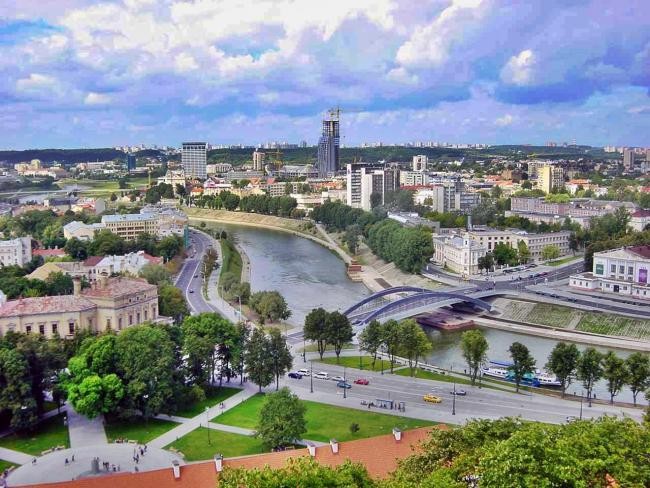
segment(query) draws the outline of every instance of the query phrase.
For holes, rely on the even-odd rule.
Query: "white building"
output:
[[[83,241],[86,241],[94,239],[95,232],[106,228],[106,226],[102,223],[87,224],[80,221],[74,221],[67,224],[63,227],[64,235],[66,239],[76,238]]]
[[[158,184],[163,184],[171,185],[174,190],[174,194],[176,194],[176,185],[180,185],[184,188],[186,184],[186,180],[185,173],[182,169],[180,170],[168,170],[165,175],[157,179]]]
[[[630,214],[630,219],[629,226],[635,230],[640,232],[644,230],[650,223],[650,210],[638,210]]]
[[[380,195],[379,205],[385,204],[385,198],[387,193],[395,191],[399,189],[399,169],[395,168],[386,168],[382,169],[368,168],[361,168],[361,197],[360,208],[367,211],[372,210],[372,200],[371,196],[374,194]]]
[[[557,247],[561,257],[570,253],[569,240],[571,232],[567,231],[563,231],[544,233],[530,233],[520,230],[501,230],[489,228],[477,228],[467,231],[470,237],[491,252],[498,243],[503,243],[517,250],[519,242],[523,241],[526,245],[530,254],[529,262],[533,262],[542,261],[542,250],[547,246],[552,245]]]
[[[263,171],[264,169],[265,158],[266,154],[257,150],[253,152],[253,170],[259,171]]]
[[[207,143],[201,142],[187,142],[182,144],[182,164],[186,175],[190,178],[194,178],[205,179],[207,176],[207,171],[206,167],[207,161]]]
[[[412,171],[417,172],[422,172],[426,171],[428,162],[428,157],[425,155],[416,155],[418,156],[413,156],[412,167]]]
[[[631,296],[637,299],[650,299],[650,288],[648,284],[648,271],[650,267],[650,246],[634,246],[593,253],[593,267],[591,272],[570,276],[570,286],[577,289],[589,291],[596,291]]]
[[[429,178],[426,172],[420,171],[400,171],[400,186],[427,186],[429,182]]]
[[[456,273],[467,276],[479,273],[478,262],[479,258],[485,255],[487,251],[486,247],[471,239],[470,235],[466,234],[462,236],[442,235],[433,235],[433,261],[437,264],[443,266]]]
[[[31,237],[22,237],[0,242],[0,265],[5,266],[17,265],[22,267],[31,261],[32,257],[31,241]]]

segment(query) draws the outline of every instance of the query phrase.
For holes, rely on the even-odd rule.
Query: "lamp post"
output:
[[[313,393],[313,360],[310,360],[310,393]]]
[[[347,398],[346,393],[347,388],[346,377],[346,367],[344,366],[343,385],[343,398],[345,399]]]
[[[145,419],[145,423],[148,423],[147,410],[147,401],[149,397],[148,393],[143,395],[144,403],[143,412]]]
[[[209,407],[207,406],[205,407],[206,419],[206,424],[208,439],[208,445],[211,445],[210,433],[209,422],[209,413],[208,415]]]
[[[303,363],[306,363],[306,341],[303,333],[303,350],[302,355],[303,359]]]
[[[456,413],[455,409],[456,397],[456,389],[455,380],[453,386],[453,390],[452,409],[452,415],[455,415]]]
[[[584,389],[581,393],[580,402],[580,412],[579,419],[582,420],[583,416],[583,403]]]
[[[383,357],[382,355],[381,360],[381,374],[384,375]]]

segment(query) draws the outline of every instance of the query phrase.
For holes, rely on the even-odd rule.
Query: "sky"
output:
[[[342,145],[353,145],[369,142],[400,143],[412,141],[501,144],[543,144],[550,141],[595,145],[650,146],[650,2],[646,0],[119,0],[111,1],[63,0],[0,0],[0,149],[60,147],[104,147],[140,143],[178,146],[183,140],[204,140],[214,144],[256,144],[268,141],[317,143],[321,118],[329,107],[340,106]]]

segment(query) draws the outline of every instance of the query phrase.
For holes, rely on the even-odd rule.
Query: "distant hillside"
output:
[[[38,159],[45,163],[58,162],[66,164],[75,164],[80,162],[95,161],[105,161],[125,157],[125,153],[111,148],[99,148],[95,149],[34,149],[19,151],[0,151],[0,163],[12,165],[19,162],[28,161],[32,159]]]

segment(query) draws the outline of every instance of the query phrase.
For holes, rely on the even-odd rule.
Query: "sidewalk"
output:
[[[176,427],[149,442],[148,446],[156,448],[163,448],[192,431],[201,426],[206,426],[209,420],[241,403],[257,393],[257,386],[249,382],[243,390],[228,399],[224,402],[225,408],[221,409],[219,403],[206,411],[190,419],[185,419],[185,421]],[[170,420],[168,416],[164,415],[159,415],[155,417],[164,420]]]
[[[76,448],[92,446],[96,446],[108,443],[103,424],[103,416],[99,416],[93,419],[89,419],[86,417],[77,413],[71,406],[68,406],[67,412],[68,426],[71,448]]]
[[[31,462],[34,457],[28,454],[10,449],[0,447],[0,459],[10,462],[17,465],[21,465],[26,464]]]

